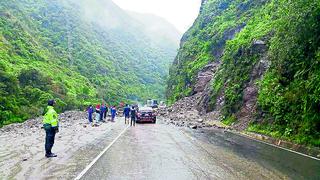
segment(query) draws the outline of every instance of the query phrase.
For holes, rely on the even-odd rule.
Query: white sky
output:
[[[129,10],[142,13],[150,13],[164,18],[174,25],[179,30],[183,33],[191,26],[198,14],[201,2],[201,0],[112,0],[123,9]]]

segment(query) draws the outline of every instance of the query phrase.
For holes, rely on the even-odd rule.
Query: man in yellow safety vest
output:
[[[45,144],[45,148],[46,154],[44,155],[48,158],[53,157],[57,157],[57,155],[51,152],[51,150],[54,144],[55,134],[59,132],[59,128],[58,115],[53,106],[54,106],[55,102],[54,100],[49,100],[45,115],[44,114],[43,125],[46,132]]]

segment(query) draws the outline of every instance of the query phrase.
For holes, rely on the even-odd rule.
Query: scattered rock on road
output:
[[[199,127],[196,125],[191,125],[190,128],[193,129],[197,129]]]

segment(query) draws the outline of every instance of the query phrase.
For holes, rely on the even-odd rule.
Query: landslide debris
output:
[[[213,114],[209,114],[201,115],[200,113],[197,109],[196,102],[200,101],[200,96],[201,95],[197,94],[196,95],[188,97],[183,98],[178,101],[170,107],[163,108],[159,108],[158,110],[158,114],[163,117],[165,123],[170,124],[181,127],[188,127],[193,129],[202,128],[208,128],[212,127],[229,129],[230,128],[219,121],[215,120],[212,118]]]
[[[36,117],[38,118],[31,119],[26,121],[22,123],[16,123],[4,126],[3,128],[0,128],[0,133],[2,134],[6,133],[15,134],[19,134],[34,133],[40,131],[38,130],[43,128],[42,122],[43,118],[44,117]],[[76,111],[68,111],[63,113],[59,114],[59,118],[60,128],[68,128],[74,125],[82,124],[86,124],[84,123],[87,122],[87,114],[86,112]]]

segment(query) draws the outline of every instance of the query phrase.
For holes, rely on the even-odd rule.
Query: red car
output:
[[[140,108],[139,109],[137,114],[137,118],[136,122],[140,123],[145,122],[157,123],[156,122],[156,114],[153,109],[154,108],[148,107],[142,107]]]

